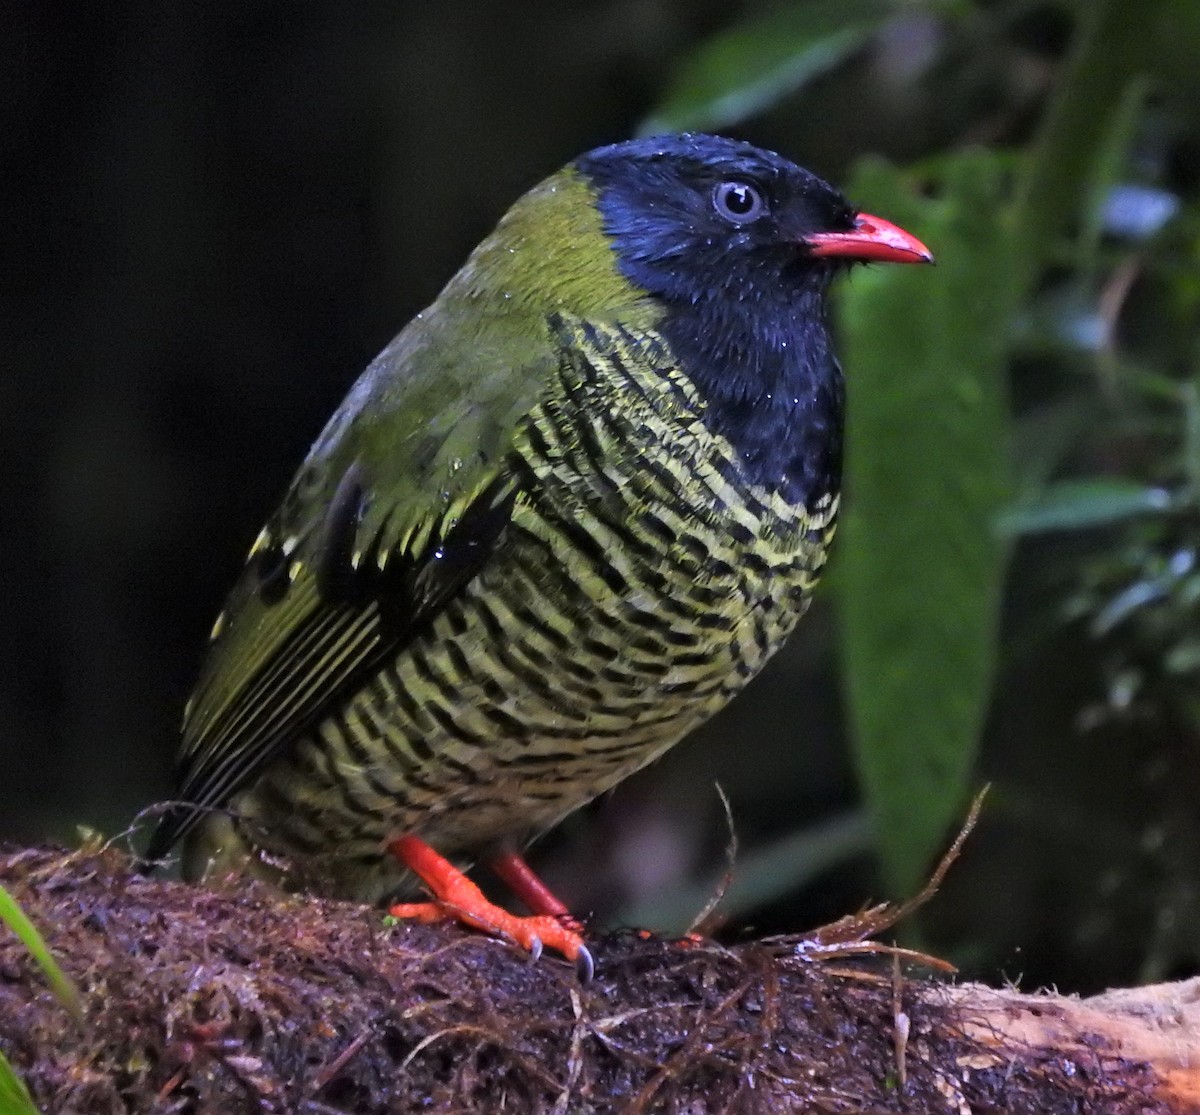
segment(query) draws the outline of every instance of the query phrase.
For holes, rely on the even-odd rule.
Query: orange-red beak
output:
[[[929,249],[914,236],[890,222],[873,215],[860,213],[857,217],[853,228],[847,231],[817,233],[806,236],[804,241],[813,257],[839,257],[853,260],[901,263],[931,263],[935,260]]]

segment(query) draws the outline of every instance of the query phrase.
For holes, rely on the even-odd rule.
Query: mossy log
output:
[[[581,986],[572,968],[547,956],[534,963],[504,943],[452,926],[388,925],[377,909],[273,892],[259,883],[229,882],[213,889],[136,876],[122,853],[29,849],[0,852],[0,880],[22,904],[84,996],[84,1021],[79,1025],[59,1006],[21,943],[0,929],[0,1045],[45,1112],[95,1113],[272,1112],[318,1115],[422,1111],[577,1112],[809,1112],[827,1115],[1038,1113],[1200,1113],[1200,980],[1078,999],[956,983],[887,955],[813,945],[813,937],[776,938],[733,946],[664,940],[632,931],[593,939],[597,977]]]

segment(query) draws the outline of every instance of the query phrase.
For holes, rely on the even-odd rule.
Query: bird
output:
[[[162,815],[144,858],[160,862],[181,839],[186,879],[234,870],[334,896],[377,902],[415,874],[431,899],[393,904],[392,914],[430,922],[452,917],[539,954],[547,946],[591,974],[583,926],[525,862],[526,847],[572,812],[657,758],[728,702],[769,661],[807,608],[835,530],[840,498],[845,387],[825,316],[830,281],[854,262],[932,263],[932,253],[906,230],[855,208],[831,185],[780,155],[731,138],[683,133],[620,142],[586,152],[519,198],[441,291],[368,366],[319,436],[260,535],[213,629],[198,682],[185,710],[176,799]],[[462,859],[486,863],[531,911],[519,916],[484,897]]]

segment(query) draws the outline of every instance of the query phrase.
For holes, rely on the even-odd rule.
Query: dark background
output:
[[[361,368],[439,288],[515,197],[583,149],[629,136],[659,97],[675,61],[755,5],[684,0],[495,3],[245,3],[4,6],[0,13],[0,249],[4,263],[0,500],[0,838],[73,840],[80,822],[119,834],[148,803],[169,796],[178,722],[211,624],[252,540],[308,446]],[[1008,808],[977,840],[928,932],[986,975],[1023,973],[1068,987],[1191,970],[1185,960],[1150,972],[1144,946],[1163,916],[1191,916],[1198,891],[1193,867],[1195,750],[1171,725],[1116,729],[1101,749],[1077,732],[1078,713],[1095,695],[1098,652],[1057,634],[1034,654],[1007,659],[980,774],[1009,778]],[[719,864],[727,833],[713,779],[728,790],[743,848],[852,808],[856,799],[842,732],[829,609],[819,604],[785,652],[733,708],[666,760],[563,828],[537,862],[576,906],[613,916]],[[864,149],[907,159],[960,132],[982,112],[995,138],[1024,138],[1071,26],[1054,4],[1013,24],[1007,56],[978,58],[954,73],[956,96],[933,98],[895,76],[928,45],[920,20],[903,25],[877,57],[877,78],[848,87],[835,75],[732,131],[785,152],[836,182]],[[879,896],[869,856],[857,855],[818,883],[747,918],[761,929],[796,929]],[[1042,587],[1016,587],[1006,615],[1047,607]],[[1092,801],[1078,816],[1043,804],[1069,789]]]

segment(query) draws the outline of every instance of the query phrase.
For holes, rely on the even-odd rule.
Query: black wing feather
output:
[[[324,516],[322,538],[314,559],[315,575],[289,589],[312,597],[305,612],[286,637],[203,732],[211,744],[189,751],[181,775],[182,802],[163,815],[144,858],[150,863],[161,858],[213,808],[221,808],[282,750],[302,737],[358,689],[384,663],[391,660],[424,631],[457,593],[479,573],[496,549],[511,518],[518,490],[507,472],[491,481],[443,533],[431,537],[420,553],[380,551],[388,516],[355,563],[352,558],[366,489],[356,465],[345,473]]]

